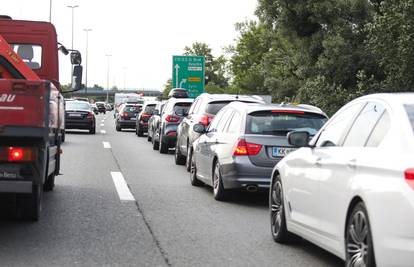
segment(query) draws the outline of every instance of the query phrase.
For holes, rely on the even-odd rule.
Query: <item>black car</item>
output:
[[[144,105],[141,112],[138,114],[136,122],[136,135],[140,137],[144,136],[144,133],[148,132],[148,123],[150,118],[153,114],[157,102],[153,101],[146,101]]]
[[[154,131],[153,135],[153,139],[154,145],[158,144],[160,153],[164,154],[167,153],[169,148],[175,147],[177,135],[177,128],[185,116],[187,115],[191,105],[195,99],[181,98],[170,98],[166,103],[161,114],[161,118],[158,127]]]
[[[177,138],[175,154],[175,162],[179,165],[187,164],[187,171],[190,171],[190,158],[192,143],[201,135],[193,130],[193,126],[198,123],[202,124],[206,127],[208,126],[218,112],[225,106],[230,103],[235,101],[247,103],[264,103],[263,99],[252,96],[229,95],[225,94],[211,94],[205,93],[196,98],[189,111],[188,115],[179,126],[177,130]]]
[[[66,102],[65,119],[65,129],[76,129],[89,130],[89,134],[95,134],[96,130],[96,120],[90,104],[87,102],[74,100],[76,101],[70,101]]]
[[[159,124],[161,119],[160,115],[161,115],[163,108],[164,107],[166,102],[164,101],[157,103],[151,116],[148,122],[148,141],[151,142],[152,142],[153,149],[156,150],[158,149],[159,144],[154,142],[155,141],[154,138],[155,130],[159,128]]]
[[[104,113],[105,115],[106,111],[106,106],[105,102],[96,102],[96,105],[99,113]]]
[[[116,126],[116,131],[120,131],[123,129],[135,129],[136,125],[136,121],[138,113],[142,110],[142,104],[123,104],[120,108],[118,113],[117,114],[115,122]]]

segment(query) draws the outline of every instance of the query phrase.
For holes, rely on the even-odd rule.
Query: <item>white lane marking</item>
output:
[[[100,124],[101,127],[105,127],[104,126],[103,122],[102,124]]]
[[[106,122],[105,121],[105,119],[101,120],[102,123]]]
[[[111,175],[116,189],[118,194],[121,201],[135,201],[135,199],[128,187],[126,182],[121,172],[111,172]]]
[[[104,148],[110,149],[111,148],[111,144],[109,142],[105,142],[104,140],[103,144]]]
[[[102,133],[100,134],[106,134],[106,131],[104,130],[99,131]]]

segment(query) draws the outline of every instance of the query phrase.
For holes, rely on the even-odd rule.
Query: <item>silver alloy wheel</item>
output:
[[[348,262],[347,267],[363,267],[367,266],[369,251],[370,250],[368,238],[369,232],[369,228],[366,216],[363,211],[357,211],[350,220],[352,220],[348,229],[346,247]]]
[[[217,195],[220,182],[220,175],[219,166],[217,162],[216,165],[216,166],[214,170],[213,181],[213,189],[214,195]]]
[[[281,181],[276,181],[272,189],[271,200],[271,213],[272,233],[275,237],[276,236],[278,235],[281,228],[282,221],[283,203],[283,199],[282,186],[280,182]]]

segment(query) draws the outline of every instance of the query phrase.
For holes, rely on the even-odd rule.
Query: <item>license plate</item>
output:
[[[83,115],[78,113],[73,113],[68,115],[70,116],[68,117],[80,117]]]
[[[293,148],[289,148],[277,147],[273,147],[272,154],[275,157],[284,157],[293,151],[297,149]]]
[[[135,117],[130,118],[131,120],[136,121],[138,119]]]

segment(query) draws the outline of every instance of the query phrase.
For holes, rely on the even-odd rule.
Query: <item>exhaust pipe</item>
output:
[[[248,185],[247,187],[246,185],[246,190],[249,192],[257,192],[258,191],[258,187],[255,185]]]

